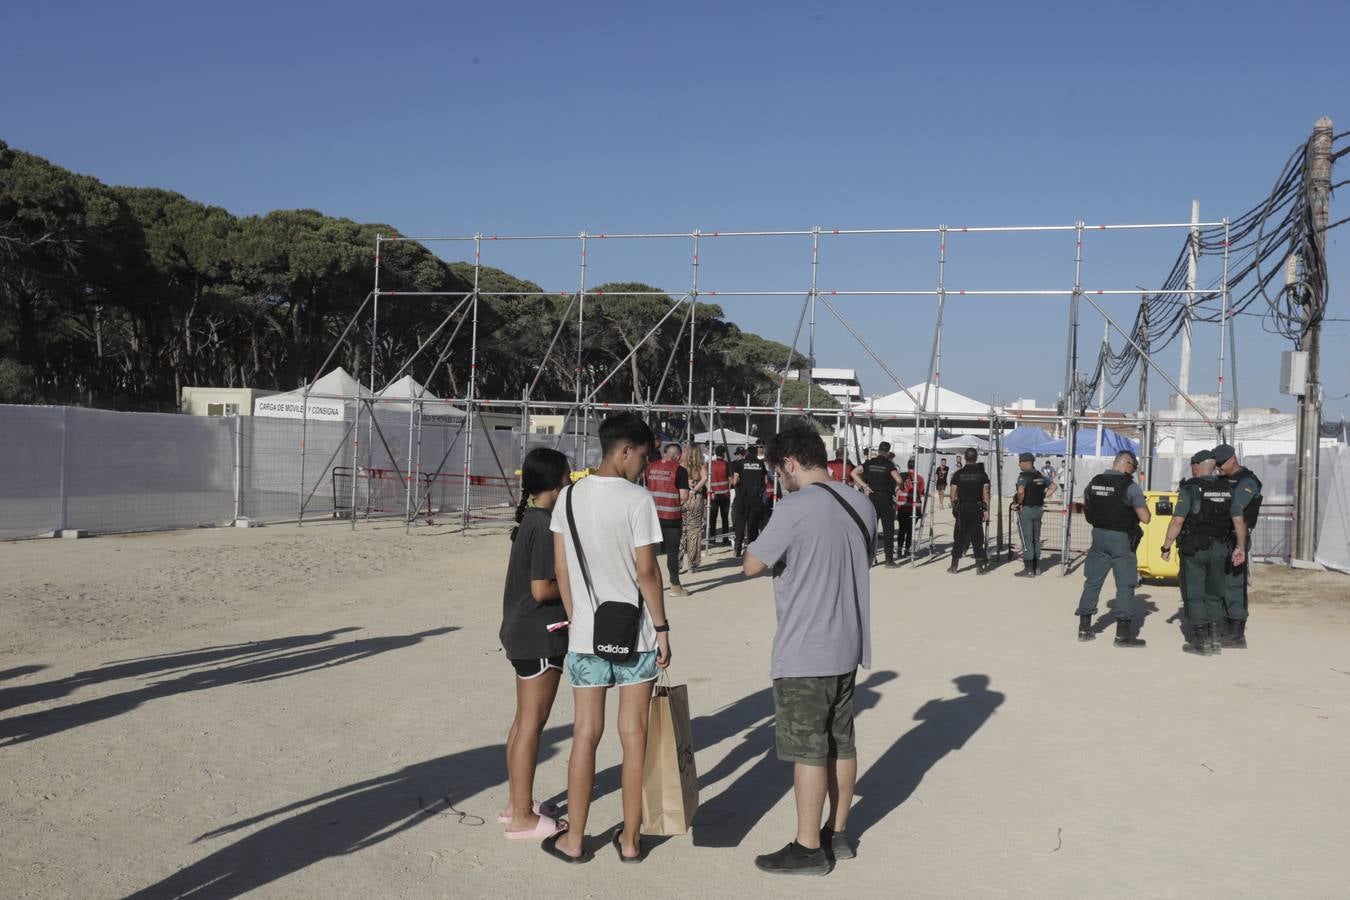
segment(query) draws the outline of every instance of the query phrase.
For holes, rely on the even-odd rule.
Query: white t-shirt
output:
[[[563,535],[566,552],[566,562],[573,602],[572,619],[569,631],[569,651],[584,654],[593,654],[594,609],[600,602],[615,601],[637,604],[639,594],[636,567],[636,548],[662,543],[662,532],[652,496],[647,489],[618,477],[590,475],[564,490],[554,506],[550,526],[551,532]],[[569,492],[574,492],[573,509],[577,530],[585,550],[591,579],[598,597],[594,599],[589,596],[568,524],[566,510]],[[649,609],[644,602],[637,651],[645,652],[657,649],[654,625]]]

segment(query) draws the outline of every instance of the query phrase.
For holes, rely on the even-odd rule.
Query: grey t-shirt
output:
[[[830,488],[813,484],[791,493],[779,502],[767,527],[748,548],[748,552],[773,570],[778,625],[772,651],[771,678],[837,676],[871,666],[869,589],[871,554],[856,523],[829,493]],[[859,491],[834,488],[859,515],[869,532],[869,544],[875,544],[877,520],[871,501]]]
[[[1142,508],[1146,506],[1146,500],[1143,491],[1138,482],[1133,481],[1126,490],[1125,499],[1133,508]]]

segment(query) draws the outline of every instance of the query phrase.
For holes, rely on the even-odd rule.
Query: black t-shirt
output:
[[[682,465],[678,467],[676,475],[676,486],[677,490],[688,490],[690,486],[689,474],[687,468]]]
[[[551,515],[549,511],[529,507],[525,512],[510,553],[503,597],[503,618],[499,636],[508,659],[533,659],[563,655],[568,649],[568,630],[547,631],[547,625],[568,620],[561,599],[540,603],[534,599],[531,590],[531,580],[555,580],[553,538],[550,529]]]
[[[738,495],[748,498],[764,494],[767,470],[763,460],[756,458],[752,459],[748,458],[740,464],[738,469],[740,480],[737,487]]]
[[[897,467],[891,460],[880,457],[874,457],[863,462],[861,476],[865,484],[875,493],[889,496],[893,494],[897,486],[892,474],[898,471]]]
[[[952,483],[956,488],[958,501],[964,503],[977,503],[983,501],[983,486],[990,484],[990,480],[981,463],[966,463],[952,478]]]
[[[935,472],[935,478],[938,483],[944,485],[948,482],[949,472],[949,468],[945,465],[940,465]]]

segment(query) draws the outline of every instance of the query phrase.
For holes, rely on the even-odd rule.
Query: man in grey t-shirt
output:
[[[755,859],[759,869],[776,874],[826,874],[837,860],[854,856],[844,830],[857,776],[852,696],[857,666],[870,668],[869,573],[876,539],[877,519],[871,503],[864,495],[829,484],[824,443],[810,425],[791,425],[769,440],[766,460],[787,492],[766,529],[747,549],[742,567],[748,577],[772,570],[778,625],[773,645],[771,673],[775,706],[775,738],[779,758],[793,762],[798,823],[796,839],[781,850]],[[831,807],[825,827],[821,827],[827,794]]]

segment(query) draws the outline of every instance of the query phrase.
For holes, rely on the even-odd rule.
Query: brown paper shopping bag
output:
[[[643,833],[651,835],[680,835],[688,831],[698,807],[698,783],[694,754],[694,747],[686,685],[669,685],[663,671],[661,680],[655,688],[649,711],[649,723],[643,782]]]

